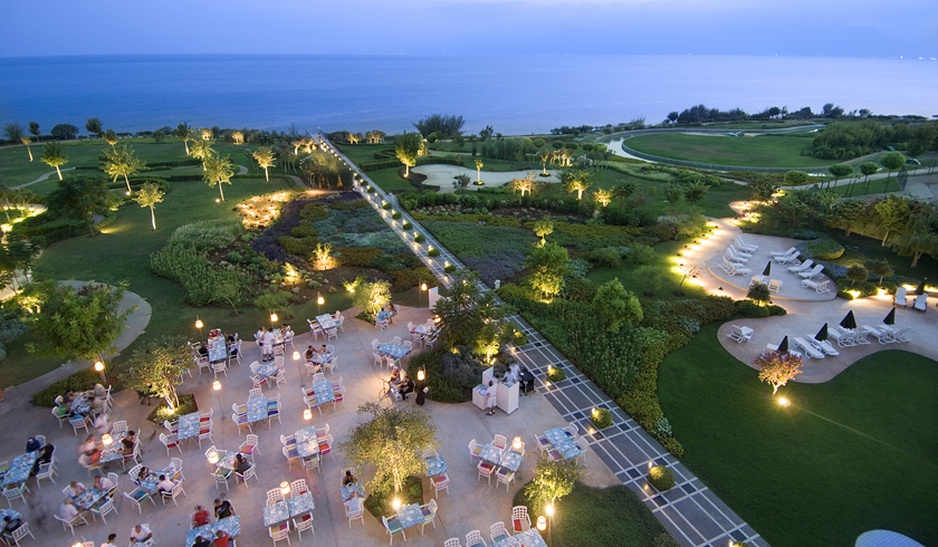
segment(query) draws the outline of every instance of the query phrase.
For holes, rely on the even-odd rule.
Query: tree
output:
[[[137,173],[146,167],[145,162],[136,156],[133,149],[130,145],[121,142],[120,144],[103,150],[103,170],[116,181],[119,175],[124,177],[127,190],[127,195],[131,195],[132,191],[129,181],[129,176]]]
[[[30,133],[37,139],[41,134],[39,122],[31,121],[28,124],[28,129]]]
[[[151,224],[154,231],[157,229],[155,219],[155,212],[154,210],[155,204],[162,202],[164,194],[159,184],[152,182],[147,182],[142,185],[133,199],[142,207],[149,207],[151,214]]]
[[[853,167],[848,164],[837,164],[831,165],[828,169],[835,178],[834,182],[836,186],[836,181],[841,178],[848,176],[853,173]]]
[[[848,238],[857,226],[857,221],[868,212],[866,203],[856,200],[842,200],[834,204],[828,217],[827,223],[834,228],[839,228],[843,230]]]
[[[241,130],[236,130],[231,132],[231,139],[234,144],[239,145],[244,143],[244,134]]]
[[[176,137],[180,139],[184,143],[186,155],[189,156],[190,154],[188,143],[192,140],[192,132],[187,123],[183,122],[183,123],[178,124],[173,133]]]
[[[663,284],[660,268],[649,264],[645,264],[635,269],[634,273],[636,278],[638,278],[644,290],[644,296],[652,296],[660,290]]]
[[[440,114],[434,114],[423,118],[414,125],[418,130],[422,136],[426,138],[435,133],[440,139],[451,139],[460,134],[465,121],[462,116],[447,116]]]
[[[893,275],[894,271],[887,259],[883,258],[878,259],[876,258],[868,258],[865,264],[870,274],[878,276],[879,280],[878,283],[882,284],[884,277]]]
[[[225,201],[222,184],[231,184],[231,179],[235,173],[232,163],[229,156],[222,157],[215,154],[212,154],[203,161],[204,172],[203,179],[210,187],[218,186],[222,203]],[[194,141],[197,142],[208,142],[206,141]]]
[[[599,286],[592,302],[593,309],[600,318],[608,325],[607,330],[613,333],[618,333],[623,324],[630,325],[639,323],[643,317],[642,307],[635,294],[625,289],[616,276],[614,279]]]
[[[87,284],[77,290],[67,285],[57,285],[53,280],[30,284],[25,293],[37,304],[38,309],[28,315],[28,322],[42,342],[29,349],[38,353],[53,355],[69,359],[93,360],[112,351],[113,345],[123,331],[127,316],[131,313],[131,309],[119,310],[125,289],[124,285],[114,287],[103,285]]]
[[[559,499],[571,493],[577,481],[581,480],[581,467],[575,459],[560,459],[555,461],[543,455],[539,458],[534,470],[534,479],[524,487],[524,496],[531,505],[531,509],[534,514],[543,513],[546,507],[555,503]]]
[[[874,162],[863,162],[859,167],[861,172],[865,177],[866,184],[866,188],[865,193],[868,193],[869,189],[869,177],[879,171],[880,168],[878,164]]]
[[[756,358],[752,363],[760,370],[759,375],[760,381],[770,383],[773,387],[773,395],[776,395],[778,389],[786,385],[789,380],[802,373],[802,359],[789,353],[780,353],[776,351],[765,354]]]
[[[701,181],[696,181],[685,187],[684,196],[687,201],[692,204],[696,204],[703,200],[710,188],[709,185]]]
[[[17,122],[11,122],[4,125],[4,132],[8,140],[13,143],[20,141],[21,137],[23,136],[24,130],[23,126]]]
[[[261,168],[263,168],[265,172],[265,180],[269,183],[269,175],[268,168],[275,166],[275,154],[272,148],[268,146],[262,146],[252,153],[252,156]]]
[[[59,182],[59,187],[46,197],[46,204],[52,216],[67,216],[80,221],[89,227],[90,235],[94,236],[93,221],[95,214],[104,213],[119,206],[119,202],[107,189],[103,181],[97,178],[86,180],[72,178]]]
[[[16,272],[22,270],[24,278],[28,278],[33,262],[41,252],[41,247],[28,240],[8,234],[5,242],[0,242],[0,272],[2,272],[2,281],[3,285],[10,284],[17,291]]]
[[[369,282],[359,276],[352,285],[353,293],[353,304],[373,319],[385,306],[391,302],[391,286],[388,281],[380,280]]]
[[[417,159],[423,149],[423,137],[418,133],[410,133],[406,132],[395,138],[395,152],[396,156],[405,166],[405,178],[409,178],[409,172],[411,167],[416,166]]]
[[[481,170],[484,166],[483,160],[480,158],[476,158],[474,162],[477,170],[477,184],[482,185],[481,176]],[[522,194],[523,196],[523,191]]]
[[[64,146],[57,142],[47,142],[43,148],[43,153],[40,159],[44,163],[56,169],[59,181],[63,179],[61,172],[60,167],[68,162],[68,156]]]
[[[189,149],[189,155],[197,159],[200,159],[203,163],[203,169],[205,171],[207,159],[215,154],[213,147],[214,141],[210,139],[194,139],[190,148]]]
[[[563,289],[564,276],[568,270],[569,253],[565,248],[553,242],[547,242],[543,245],[536,246],[527,261],[526,266],[531,272],[529,280],[533,288],[540,292],[545,301],[549,301]]]
[[[824,117],[829,118],[837,118],[843,115],[844,111],[842,107],[836,106],[832,103],[825,103],[822,108],[822,113]]]
[[[488,124],[484,129],[479,132],[479,135],[482,141],[484,142],[490,139],[494,133],[494,129]]]
[[[934,148],[938,137],[938,124],[933,122],[919,125],[913,129],[912,134],[908,141],[906,149],[910,156],[915,157],[926,151]]]
[[[120,376],[127,387],[141,392],[153,394],[163,399],[172,411],[179,406],[179,398],[175,387],[182,384],[181,378],[186,368],[191,365],[191,351],[182,337],[165,337],[158,340],[149,341],[142,347],[134,351],[127,364],[126,372]]]
[[[118,141],[117,134],[111,129],[109,129],[104,132],[103,137],[106,143],[112,146],[112,147],[116,145]]]
[[[808,173],[802,171],[794,170],[790,170],[784,174],[784,181],[787,185],[791,186],[795,186],[804,184],[808,181],[809,177]]]
[[[894,195],[890,195],[885,199],[879,202],[874,208],[875,212],[879,215],[882,227],[885,231],[881,244],[885,246],[891,233],[895,231],[904,231],[908,226],[911,219],[911,211],[908,200]]]
[[[894,239],[888,246],[893,249],[901,256],[912,256],[913,260],[911,264],[912,268],[916,267],[919,260],[923,254],[927,254],[938,259],[938,232],[925,221],[917,221],[913,227],[911,232],[903,237]]]
[[[888,170],[887,180],[884,189],[884,194],[887,192],[892,172],[901,168],[905,163],[906,159],[904,155],[899,152],[896,151],[892,152],[885,153],[880,159],[880,163]]]
[[[771,295],[767,284],[761,283],[753,283],[750,287],[747,294],[747,298],[759,305],[764,306],[771,303]]]
[[[852,287],[859,283],[867,282],[869,274],[867,269],[862,264],[854,264],[849,266],[846,272],[845,276],[850,282]]]
[[[438,301],[434,309],[435,315],[441,318],[439,338],[440,346],[449,347],[460,345],[473,345],[484,324],[491,322],[501,322],[508,313],[510,307],[497,305],[495,294],[490,291],[481,292],[476,274],[463,270],[456,274],[449,296]]]
[[[554,224],[552,220],[546,217],[536,221],[532,225],[532,229],[536,235],[540,238],[539,246],[543,246],[546,242],[546,236],[550,235],[554,230]]]
[[[359,406],[358,413],[371,415],[370,419],[354,427],[348,441],[341,445],[347,459],[356,466],[374,465],[375,475],[368,485],[368,489],[376,493],[385,493],[402,490],[405,480],[410,476],[423,476],[426,472],[426,462],[422,456],[424,451],[436,449],[439,445],[436,439],[436,428],[428,413],[398,407],[384,408],[372,402]]]
[[[157,130],[152,133],[153,140],[154,139],[155,144],[161,144],[164,142],[165,134],[162,130]]]
[[[88,118],[85,127],[89,134],[98,138],[102,137],[104,133],[101,120],[97,118]]]
[[[58,124],[51,129],[50,134],[52,137],[58,140],[70,140],[75,139],[78,133],[78,127],[70,124]]]
[[[583,192],[587,190],[591,185],[589,180],[591,177],[590,173],[583,171],[568,171],[566,174],[565,189],[569,192],[577,192],[577,200],[581,200]]]
[[[34,158],[31,152],[30,144],[31,140],[30,137],[26,136],[22,136],[20,139],[21,143],[24,144],[26,148],[28,153],[29,161],[32,162]]]
[[[608,206],[611,202],[614,196],[613,190],[608,189],[598,189],[593,193],[594,201],[604,207]]]

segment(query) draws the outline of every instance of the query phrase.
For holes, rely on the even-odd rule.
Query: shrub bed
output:
[[[32,398],[32,404],[39,406],[51,408],[55,406],[55,398],[70,392],[79,392],[86,391],[92,388],[95,384],[100,382],[100,375],[90,367],[81,370],[62,380],[56,382],[34,394]]]

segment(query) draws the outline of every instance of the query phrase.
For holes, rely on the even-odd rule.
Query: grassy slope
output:
[[[933,494],[938,486],[938,465],[934,457],[938,447],[934,431],[938,410],[933,387],[938,381],[936,362],[901,351],[882,352],[861,360],[831,382],[817,385],[790,384],[781,391],[795,403],[786,410],[771,402],[771,389],[757,380],[757,373],[729,356],[716,340],[716,323],[706,326],[690,344],[668,356],[660,370],[659,393],[666,414],[687,450],[684,462],[773,545],[849,545],[865,530],[880,528],[896,530],[926,544],[938,543],[938,498]]]
[[[635,150],[661,156],[697,162],[730,165],[770,167],[824,167],[832,162],[801,155],[802,150],[809,148],[813,137],[809,136],[782,136],[766,135],[755,137],[706,136],[677,133],[663,133],[637,136],[629,139],[626,144]]]

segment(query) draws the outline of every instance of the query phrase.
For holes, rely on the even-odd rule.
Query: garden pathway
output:
[[[12,189],[18,189],[30,186],[37,183],[41,182],[47,179],[53,175],[57,175],[56,171],[50,171],[27,183],[26,183],[12,187]],[[63,172],[69,171],[76,169],[73,167],[71,168],[60,169]]]
[[[596,453],[623,484],[632,489],[680,545],[725,547],[729,540],[746,542],[754,546],[768,546],[767,542],[651,436],[532,327],[519,317],[514,315],[513,319],[528,338],[530,343],[519,348],[515,356],[539,378],[537,389],[568,422],[576,425]],[[451,286],[452,278],[445,270],[447,263],[463,268],[459,261],[403,210],[401,219],[393,220],[390,211],[382,209],[382,202],[396,203],[339,151],[333,148],[335,154],[347,164],[357,176],[354,186],[424,262],[445,286]],[[665,493],[657,493],[645,479],[648,468],[656,464],[668,465],[674,473],[677,485]],[[614,416],[614,425],[600,432],[593,429],[589,421],[590,411],[596,407],[608,408]],[[557,385],[545,380],[548,365],[563,369],[568,377]],[[430,257],[426,251],[431,245],[440,251],[440,257]],[[359,181],[368,183],[375,191],[366,193]],[[413,236],[419,232],[426,240],[422,243],[415,242]],[[401,226],[405,220],[412,224],[411,230],[405,232]],[[320,135],[326,145],[332,145]],[[482,289],[490,289],[480,282]]]

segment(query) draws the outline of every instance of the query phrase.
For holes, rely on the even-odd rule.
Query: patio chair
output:
[[[793,337],[793,342],[799,347],[804,350],[805,354],[810,358],[817,359],[821,359],[825,357],[825,354],[806,341],[805,339],[798,337]]]
[[[758,246],[747,242],[743,240],[742,236],[738,236],[733,240],[738,248],[746,250],[752,252],[758,251]]]
[[[911,329],[911,327],[904,327],[899,329],[893,333],[893,338],[898,342],[906,343],[911,341],[911,339],[908,335],[908,333]]]
[[[57,420],[61,430],[63,427],[63,423],[69,421],[69,409],[64,406],[60,405],[51,409],[51,413]]]
[[[526,506],[520,505],[522,506],[516,506],[512,508],[512,528],[515,533],[523,532],[531,528],[531,522],[528,514],[528,510]]]
[[[793,266],[788,268],[788,271],[792,273],[799,273],[810,269],[814,265],[814,261],[811,259],[809,259],[799,265]]]
[[[14,529],[11,534],[11,538],[16,546],[19,547],[20,545],[19,541],[24,538],[27,534],[35,540],[36,539],[32,532],[30,531],[28,522],[23,522],[18,528]],[[83,543],[83,547],[84,547],[91,542]],[[95,547],[92,542],[90,547]]]
[[[68,420],[73,429],[74,434],[77,436],[79,430],[83,429],[87,435],[88,431],[88,421],[86,417],[80,415],[71,418]]]
[[[773,257],[779,264],[798,263],[798,258],[800,255],[799,251],[789,255],[781,256],[775,256]]]
[[[916,297],[912,305],[915,310],[925,312],[927,311],[927,298],[929,296],[925,293]]]
[[[729,243],[728,249],[735,254],[742,256],[746,256],[751,258],[754,251],[745,250],[735,245],[735,243]]]
[[[115,506],[113,498],[107,498],[104,502],[98,505],[91,507],[90,511],[95,521],[97,516],[100,516],[105,525],[107,525],[105,516],[111,512],[120,515]]]
[[[833,356],[838,356],[839,352],[835,349],[831,343],[826,340],[818,340],[812,335],[806,333],[806,338],[807,342],[814,346],[818,350],[828,355]]]
[[[515,479],[516,473],[502,467],[499,467],[495,473],[496,477],[498,483],[506,485],[506,491],[510,491],[510,486],[511,482]]]
[[[88,525],[87,520],[80,514],[76,515],[76,517],[71,520],[67,520],[61,517],[57,514],[53,514],[53,518],[63,524],[63,530],[67,530],[71,532],[71,533],[74,538],[75,532],[74,527],[78,525],[83,524]]]
[[[857,345],[851,334],[845,333],[840,330],[835,326],[830,326],[828,332],[830,338],[836,340],[840,347],[852,347]]]
[[[445,490],[448,496],[449,494],[448,488],[449,484],[449,479],[448,474],[445,473],[438,475],[429,478],[434,489],[434,498],[437,498],[440,491]]]
[[[253,434],[248,434],[245,441],[240,445],[239,450],[240,453],[250,458],[253,463],[254,460],[254,454],[259,452],[259,439],[257,435]]]
[[[731,251],[728,248],[724,254],[724,258],[727,258],[729,261],[739,263],[745,264],[749,262],[750,257],[745,255],[740,255]]]
[[[145,490],[136,487],[132,492],[122,492],[123,496],[132,502],[133,505],[137,508],[139,513],[142,514],[142,502],[149,500],[155,507],[155,503],[149,493]]]
[[[394,534],[401,534],[406,543],[406,535],[404,529],[396,515],[389,517],[382,516],[382,523],[390,537],[389,545],[393,544]]]
[[[480,530],[473,530],[466,534],[466,547],[488,547],[482,538]]]
[[[54,454],[53,456],[53,460],[47,463],[40,464],[38,471],[35,476],[38,487],[41,489],[41,479],[49,479],[54,485],[55,483],[54,477],[56,473],[54,465]]]
[[[510,537],[510,535],[507,530],[505,526],[503,521],[499,521],[494,523],[490,526],[490,537],[493,543],[497,544],[499,542],[505,540]]]
[[[227,364],[225,360],[221,360],[212,363],[211,366],[215,379],[218,373],[224,373],[227,378]]]
[[[424,518],[422,523],[421,534],[423,536],[426,524],[432,524],[435,530],[436,528],[435,523],[438,507],[436,500],[432,499],[428,503],[421,506],[420,508]]]
[[[732,325],[731,331],[728,335],[728,338],[732,339],[738,343],[749,342],[754,332],[751,328],[744,331],[742,327],[736,325]],[[540,444],[540,438],[539,440],[539,446]],[[548,443],[549,446],[549,440]]]
[[[25,501],[24,493],[29,491],[25,481],[18,486],[12,486],[4,488],[2,492],[5,498],[7,499],[11,509],[13,508],[13,501],[17,499],[21,499]]]
[[[770,255],[774,257],[781,256],[787,256],[797,252],[797,250],[794,246],[792,247],[791,247],[787,250],[783,252],[770,252]]]
[[[508,442],[506,437],[504,435],[496,434],[494,436],[493,445],[500,450],[504,450],[507,446]]]
[[[269,535],[275,546],[278,542],[286,540],[289,546],[290,544],[289,532],[290,530],[288,522],[285,522],[269,527]]]
[[[364,504],[358,510],[350,511],[348,506],[344,506],[345,508],[345,513],[348,520],[349,529],[351,529],[351,525],[354,520],[361,520],[363,526],[365,525],[364,520],[364,511],[365,513]]]
[[[292,518],[293,529],[297,531],[299,540],[302,541],[302,532],[306,530],[310,530],[314,536],[315,532],[313,528],[313,516],[309,511],[297,518]]]
[[[775,279],[771,279],[768,286],[770,293],[778,294],[782,285],[782,281]]]
[[[798,275],[803,279],[810,280],[816,277],[822,273],[824,266],[820,264],[816,264],[812,269],[805,272],[800,272]]]
[[[480,460],[480,455],[482,450],[482,446],[478,444],[476,440],[472,439],[469,444],[468,447],[471,459],[470,463],[477,460]]]
[[[461,540],[457,536],[453,538],[449,538],[444,541],[443,547],[462,547]]]
[[[256,475],[256,465],[251,465],[242,473],[236,471],[235,473],[236,479],[244,483],[246,488],[249,488],[248,481],[249,479],[254,478],[256,482],[259,480]]]
[[[289,466],[292,470],[292,463],[299,460],[299,456],[295,444],[291,445],[282,447],[282,453],[287,460],[288,460]]]
[[[491,482],[491,478],[495,471],[494,465],[488,462],[484,461],[480,461],[477,466],[478,474],[477,478],[477,482],[479,482],[482,476],[486,477],[490,486]]]
[[[896,341],[892,336],[891,332],[885,329],[876,326],[864,325],[860,327],[860,331],[865,334],[875,336],[880,344],[885,345]]]
[[[217,468],[213,473],[213,477],[215,481],[216,489],[220,490],[222,485],[225,487],[225,491],[228,492],[229,490],[228,479],[233,471],[221,468]]]
[[[160,433],[159,438],[161,442],[165,447],[167,452],[167,456],[171,455],[170,454],[170,448],[177,448],[182,455],[180,443],[177,438],[175,433],[168,435],[164,433]]]
[[[801,283],[802,288],[808,288],[813,289],[819,294],[824,294],[832,291],[829,286],[830,280],[825,280],[820,282],[816,282],[809,279],[803,279]]]

